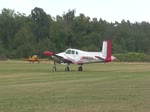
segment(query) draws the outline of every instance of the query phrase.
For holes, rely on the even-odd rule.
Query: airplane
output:
[[[46,60],[44,59],[38,59],[40,58],[36,55],[31,56],[33,57],[29,56],[29,58],[21,58],[24,60],[29,61],[29,63],[33,63],[36,62],[40,63],[40,61]]]
[[[47,56],[51,56],[53,58],[54,62],[53,71],[56,71],[56,63],[57,63],[61,64],[66,65],[65,71],[69,71],[69,66],[70,64],[74,64],[79,65],[78,70],[78,71],[82,71],[83,70],[82,66],[85,64],[92,63],[105,63],[110,62],[116,59],[115,57],[111,55],[112,50],[111,49],[111,42],[108,40],[104,40],[103,43],[102,47],[102,51],[100,52],[89,52],[76,49],[68,48],[70,49],[68,49],[64,52],[63,52],[56,54],[52,52],[48,51],[44,51],[43,54]]]

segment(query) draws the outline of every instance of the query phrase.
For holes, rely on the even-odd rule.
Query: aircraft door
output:
[[[79,56],[78,51],[73,49],[71,51],[71,55],[70,55],[74,61],[78,61],[79,59],[78,60]]]
[[[71,50],[71,56],[75,58],[76,57],[75,52],[75,50]]]
[[[75,61],[79,61],[80,59],[79,52],[76,50],[75,50],[71,53],[73,53],[72,56],[73,57]]]

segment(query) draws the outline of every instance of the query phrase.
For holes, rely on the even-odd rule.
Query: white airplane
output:
[[[70,48],[66,50],[67,51],[61,53],[55,54],[53,52],[45,51],[42,53],[47,56],[51,56],[53,58],[54,62],[53,71],[56,71],[56,62],[60,64],[66,65],[65,71],[69,71],[69,65],[71,64],[75,64],[79,65],[78,70],[78,71],[82,71],[83,70],[82,65],[89,63],[103,63],[110,62],[116,59],[115,57],[111,55],[111,42],[108,40],[104,40],[103,42],[102,51],[100,52],[88,52]]]

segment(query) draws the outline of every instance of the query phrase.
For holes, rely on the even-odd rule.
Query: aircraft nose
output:
[[[42,53],[47,56],[51,56],[55,54],[53,52],[45,51]]]

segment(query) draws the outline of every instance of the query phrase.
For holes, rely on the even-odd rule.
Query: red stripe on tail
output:
[[[111,62],[112,61],[111,58],[111,51],[112,53],[111,42],[109,40],[105,40],[106,43],[107,41],[107,52],[105,62]]]

